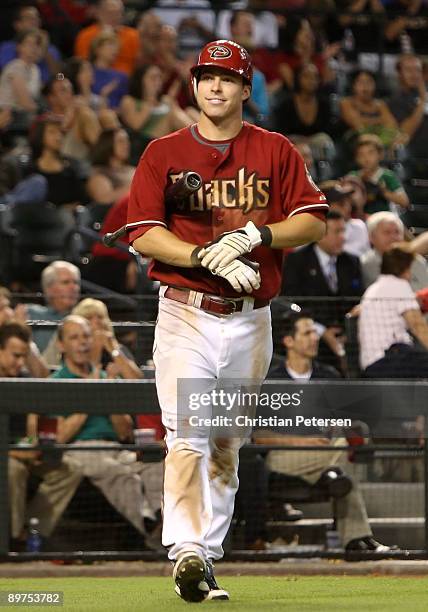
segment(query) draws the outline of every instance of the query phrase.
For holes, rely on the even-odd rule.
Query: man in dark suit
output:
[[[320,347],[320,359],[343,369],[337,359],[344,356],[343,348],[335,340],[343,331],[344,316],[358,300],[343,300],[342,297],[361,297],[363,290],[361,270],[358,258],[344,251],[346,221],[340,211],[330,210],[327,215],[327,233],[318,243],[312,243],[288,255],[284,264],[282,295],[307,298],[300,301],[304,307],[316,314],[316,320],[325,328],[320,330],[323,342]],[[338,298],[324,301],[310,298],[317,297]]]
[[[341,212],[334,210],[330,210],[327,215],[327,230],[325,236],[317,243],[312,243],[288,255],[285,261],[282,294],[289,296],[324,296],[328,297],[343,296],[361,296],[362,290],[361,270],[358,258],[348,253],[343,250],[345,238],[345,219]]]

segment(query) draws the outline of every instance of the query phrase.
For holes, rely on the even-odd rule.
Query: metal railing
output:
[[[95,415],[119,413],[143,414],[159,412],[159,407],[154,382],[148,380],[130,381],[104,380],[0,379],[0,558],[4,560],[76,558],[95,559],[158,559],[160,554],[147,551],[106,551],[19,553],[9,553],[9,542],[8,469],[7,464],[8,450],[19,446],[9,445],[9,417],[13,414],[25,414],[32,412],[39,414],[71,414],[83,408],[88,414]],[[379,405],[385,402],[385,396],[397,399],[397,406],[389,411],[398,416],[406,404],[406,419],[428,411],[422,408],[428,396],[428,382],[375,382],[342,380],[332,383],[356,398],[359,392],[368,395],[364,389],[371,388],[372,405],[376,405],[378,392]],[[424,456],[424,477],[425,525],[424,546],[418,550],[404,551],[392,551],[387,556],[403,559],[428,558],[428,443],[426,435],[422,446],[416,444],[400,447],[394,444],[369,445],[358,448],[357,453],[403,453],[408,456]],[[343,557],[343,553],[337,551],[321,550],[315,546],[304,550],[272,551],[257,553],[253,551],[231,550],[227,556],[232,559],[276,559],[286,557],[311,557],[315,555],[328,558]],[[313,450],[329,451],[329,447],[278,445],[257,445],[245,446],[249,452],[276,450],[308,451]],[[293,383],[284,381],[279,383],[285,392]],[[159,445],[148,445],[147,451],[158,452]],[[124,449],[141,450],[141,446],[125,445]],[[68,445],[58,445],[57,450],[72,450]],[[367,553],[364,558],[380,558],[376,553]],[[314,384],[321,389],[326,381],[318,381]],[[334,446],[335,450],[345,450],[349,448]],[[299,386],[312,384],[299,381]]]

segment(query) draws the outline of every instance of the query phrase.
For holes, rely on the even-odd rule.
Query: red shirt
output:
[[[208,141],[200,135],[195,124],[150,143],[140,160],[132,182],[127,220],[130,243],[156,225],[166,227],[181,240],[199,245],[205,244],[224,232],[243,227],[250,219],[257,226],[279,222],[301,212],[322,213],[329,209],[325,197],[309,177],[301,155],[286,137],[243,122],[242,129],[234,139],[225,143]],[[181,268],[154,261],[149,270],[149,276],[163,283],[218,295],[233,297],[239,296],[227,282],[203,268]],[[270,299],[279,293],[281,281],[282,251],[258,246],[248,255],[249,259],[259,262],[262,281],[261,288],[250,295],[257,298]],[[166,188],[186,171],[196,171],[202,176],[203,187],[186,201],[173,205],[165,205],[164,196]],[[142,221],[144,225],[132,229],[132,225]]]

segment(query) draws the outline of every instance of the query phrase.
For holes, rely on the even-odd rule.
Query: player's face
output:
[[[19,376],[25,364],[27,357],[29,348],[27,343],[16,337],[10,337],[6,342],[4,347],[0,349],[0,370],[2,371],[2,375],[6,377],[15,377]]]
[[[242,103],[250,96],[250,87],[244,83],[241,77],[228,71],[217,68],[205,69],[200,76],[198,83],[197,100],[199,107],[204,114],[215,123],[224,119],[236,116],[242,116]]]
[[[91,361],[92,337],[91,329],[89,323],[85,322],[86,324],[70,321],[64,324],[62,341],[57,342],[67,364],[73,366],[80,368],[90,365]]]
[[[381,221],[369,237],[375,249],[382,254],[388,250],[394,242],[397,242],[403,240],[403,232],[395,222],[391,221]]]
[[[308,318],[297,320],[295,333],[293,337],[288,337],[286,345],[290,349],[302,357],[310,359],[315,358],[318,352],[319,338],[313,320]]]
[[[325,236],[318,243],[320,247],[328,254],[331,256],[338,256],[343,250],[345,239],[345,233],[346,225],[344,219],[327,219],[327,230]]]

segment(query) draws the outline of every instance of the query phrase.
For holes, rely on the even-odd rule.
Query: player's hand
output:
[[[227,280],[236,291],[240,293],[243,291],[247,293],[252,293],[253,290],[259,289],[261,282],[260,272],[255,270],[238,259],[232,260],[232,262],[225,266],[218,267],[213,273]]]
[[[224,267],[228,265],[238,257],[250,252],[262,243],[262,235],[253,222],[249,221],[245,227],[229,232],[223,233],[208,245],[201,250],[198,255],[201,260],[201,265],[212,272],[216,272],[217,268]]]

